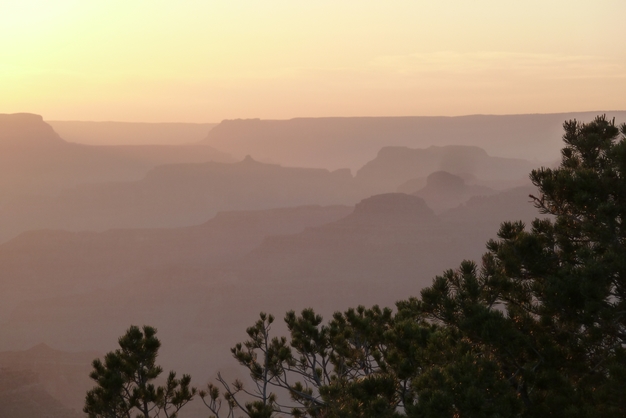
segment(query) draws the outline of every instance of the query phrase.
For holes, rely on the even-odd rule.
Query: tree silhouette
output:
[[[408,301],[403,307],[416,309],[462,334],[478,351],[475,357],[492,359],[498,367],[497,371],[523,403],[526,416],[566,416],[571,417],[626,416],[626,223],[626,124],[619,129],[604,117],[599,117],[587,124],[566,121],[561,165],[556,169],[543,168],[532,172],[530,178],[539,189],[539,196],[530,196],[538,209],[552,218],[535,220],[528,230],[522,222],[505,222],[500,229],[497,240],[490,240],[480,268],[472,262],[464,262],[459,269],[436,278],[432,286],[422,291],[422,300]]]
[[[194,397],[196,390],[190,387],[190,375],[185,375],[180,379],[176,379],[176,372],[170,371],[164,386],[155,386],[153,382],[162,372],[162,368],[155,363],[161,343],[156,336],[156,329],[146,325],[141,329],[132,325],[119,340],[120,348],[105,355],[103,363],[100,359],[95,359],[92,364],[94,369],[89,376],[98,384],[86,394],[84,411],[92,418],[131,418],[135,412],[137,417],[146,418],[162,416],[175,418],[179,410]]]

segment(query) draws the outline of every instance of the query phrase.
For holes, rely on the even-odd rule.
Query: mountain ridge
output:
[[[283,120],[241,119],[224,120],[210,131],[202,142],[213,146],[238,158],[250,153],[262,161],[272,161],[290,165],[321,167],[332,169],[346,167],[355,170],[374,158],[379,149],[385,146],[422,147],[432,145],[478,145],[492,155],[503,157],[517,157],[532,160],[550,161],[559,157],[563,122],[570,119],[591,120],[599,113],[622,120],[626,119],[626,111],[589,111],[539,114],[443,116],[355,117],[300,118]]]
[[[181,162],[234,161],[230,156],[206,145],[138,146],[99,146],[71,143],[60,137],[40,115],[22,113],[20,114],[0,114],[0,204],[17,196],[30,195],[53,195],[65,188],[84,183],[131,180],[138,180],[150,169],[160,164]]]

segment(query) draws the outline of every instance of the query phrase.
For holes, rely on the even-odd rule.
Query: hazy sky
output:
[[[626,13],[626,0],[565,1],[557,0],[442,0],[438,1],[302,0],[195,1],[187,0],[0,0],[0,113],[29,112],[41,114],[47,120],[85,120],[217,122],[223,119],[258,117],[280,119],[303,116],[348,116],[497,114],[626,109],[626,38],[622,21]]]

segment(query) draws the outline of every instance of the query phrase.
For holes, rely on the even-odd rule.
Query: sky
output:
[[[436,1],[380,0],[230,0],[226,1],[156,0],[0,0],[0,113],[39,113],[47,120],[137,121],[146,122],[211,122],[239,118],[286,119],[296,117],[503,114],[609,110],[626,110],[626,39],[621,18],[626,15],[626,0],[565,1],[557,0],[442,0]]]

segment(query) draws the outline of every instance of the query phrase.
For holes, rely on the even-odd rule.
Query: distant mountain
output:
[[[203,161],[229,158],[206,145],[170,146],[91,146],[68,143],[60,138],[39,116],[26,114],[0,116],[0,239],[1,243],[23,231],[45,228],[100,231],[112,228],[155,227],[175,227],[202,223],[219,211],[261,209],[309,204],[353,204],[368,196],[395,191],[409,182],[425,178],[434,171],[443,170],[472,180],[471,186],[481,185],[500,188],[527,183],[528,172],[537,165],[521,160],[492,157],[480,148],[460,146],[431,147],[424,149],[385,147],[353,177],[347,169],[337,170],[291,168],[258,162],[249,157],[238,163],[230,164]]]
[[[0,246],[0,323],[15,306],[18,300],[43,298],[88,291],[146,278],[181,276],[200,279],[210,272],[219,271],[219,267],[244,255],[259,245],[267,235],[298,233],[308,227],[317,226],[338,220],[353,211],[351,206],[318,206],[300,207],[251,211],[222,212],[203,224],[191,227],[167,229],[119,229],[100,233],[45,230],[28,232]]]
[[[411,194],[420,189],[426,186],[427,182],[427,177],[418,177],[407,180],[403,183],[398,186],[395,191],[400,193]]]
[[[113,122],[67,121],[45,121],[66,141],[90,145],[184,145],[198,142],[205,137],[211,129],[218,124],[212,123],[147,123]]]
[[[3,150],[8,151],[15,149],[28,149],[35,150],[35,147],[44,147],[48,148],[61,146],[65,143],[49,124],[44,123],[41,116],[23,113],[17,114],[0,114],[0,146]]]
[[[475,251],[467,252],[468,245],[437,217],[422,198],[400,193],[390,193],[367,198],[355,206],[354,212],[341,220],[304,231],[294,235],[269,237],[257,248],[233,267],[239,279],[251,282],[262,282],[271,287],[293,286],[306,288],[309,295],[315,287],[331,287],[343,300],[366,304],[375,303],[391,304],[405,292],[418,289],[425,285],[446,266],[453,266],[464,256],[473,256]],[[327,301],[319,300],[314,306],[336,306],[337,299],[331,296]]]
[[[0,243],[25,230],[48,228],[74,230],[88,230],[101,231],[113,228],[143,228],[189,226],[203,223],[220,211],[264,209],[315,204],[327,205],[338,204],[353,204],[363,196],[353,189],[353,178],[347,170],[331,172],[323,169],[290,168],[256,162],[249,157],[240,162],[232,164],[211,162],[199,164],[181,164],[165,165],[154,168],[141,181],[81,185],[74,188],[65,190],[55,197],[36,197],[9,202],[0,208]]]
[[[477,229],[495,231],[502,221],[515,221],[520,220],[524,222],[528,225],[535,218],[547,217],[547,215],[541,215],[537,209],[535,208],[529,195],[537,195],[537,189],[533,186],[523,186],[500,192],[490,196],[479,196],[470,198],[468,201],[459,206],[444,212],[440,216],[443,220],[459,225],[465,225],[472,224]]]
[[[29,349],[21,351],[8,351],[0,352],[0,414],[3,418],[34,417],[66,418],[83,416],[79,412],[83,408],[86,389],[94,385],[89,376],[92,360],[102,355],[97,352],[66,352],[55,350],[44,344],[39,344]]]
[[[140,178],[150,169],[160,164],[171,163],[216,161],[228,162],[233,161],[229,156],[206,145],[166,146],[104,146],[100,147],[70,143],[63,140],[39,115],[25,114],[0,114],[0,204],[8,199],[23,195],[52,195],[58,193],[61,189],[79,184],[109,181],[135,180]]]
[[[292,235],[269,237],[256,249],[233,266],[234,273],[241,280],[263,283],[270,288],[286,286],[303,287],[310,296],[313,289],[330,288],[345,300],[354,303],[382,303],[391,304],[409,289],[418,289],[430,282],[431,277],[446,266],[454,265],[460,256],[462,243],[446,225],[442,223],[421,198],[399,193],[390,193],[365,199],[356,206],[353,213],[340,220]],[[325,296],[328,300],[318,300],[314,306],[336,306],[336,297]]]
[[[387,147],[380,150],[376,158],[364,165],[356,174],[355,178],[358,184],[374,193],[379,193],[397,189],[404,186],[407,182],[426,177],[435,171],[444,171],[459,176],[472,179],[472,182],[499,188],[506,188],[530,182],[527,175],[539,164],[519,159],[495,157],[488,155],[482,148],[471,146],[432,146],[427,148],[415,149],[404,147]]]
[[[532,188],[522,188],[487,196],[473,197],[465,204],[436,216],[420,197],[397,193],[384,194],[365,199],[356,206],[353,213],[340,220],[324,225],[307,229],[297,234],[268,237],[259,247],[233,264],[231,275],[249,286],[258,286],[257,296],[264,300],[266,305],[275,306],[278,302],[283,309],[298,309],[313,305],[327,315],[343,306],[379,304],[389,306],[399,299],[418,294],[421,288],[430,284],[435,275],[442,274],[447,268],[456,268],[463,259],[478,260],[486,250],[485,245],[488,239],[495,238],[501,222],[508,220],[521,220],[527,222],[541,215],[528,201],[527,194]],[[292,296],[288,301],[276,301],[271,292],[275,289],[293,289],[291,293],[303,295],[301,299]],[[507,212],[511,207],[517,207],[512,212]]]
[[[451,174],[445,171],[437,171],[427,176],[426,185],[413,193],[416,196],[423,198],[432,209],[438,212],[454,208],[475,196],[487,196],[495,194],[495,190],[484,186],[476,185],[468,185],[462,177]]]
[[[532,188],[522,188],[487,196],[473,197],[465,204],[436,216],[420,197],[397,193],[384,194],[365,199],[356,206],[353,213],[332,223],[310,228],[296,234],[269,237],[250,253],[231,265],[231,276],[248,286],[256,286],[256,294],[266,305],[290,309],[301,309],[312,305],[326,315],[345,306],[380,304],[391,307],[397,300],[418,294],[422,287],[430,284],[435,275],[442,274],[447,268],[456,268],[463,259],[481,260],[487,240],[495,237],[501,222],[508,220],[521,220],[527,222],[541,215],[528,201],[527,194]],[[303,297],[293,296],[284,301],[271,295],[277,289]],[[516,210],[506,213],[514,205]]]
[[[451,117],[368,117],[336,118],[299,118],[288,120],[270,120],[248,119],[226,120],[211,130],[203,142],[240,158],[248,154],[261,161],[271,161],[294,166],[321,167],[332,169],[347,167],[356,170],[374,157],[381,148],[388,146],[400,146],[422,148],[434,145],[472,145],[484,148],[489,154],[502,157],[517,158],[546,162],[559,158],[563,122],[574,118],[585,121],[592,120],[596,115],[606,113],[608,117],[615,117],[619,121],[626,120],[626,112],[599,112],[513,115],[478,115]]]
[[[68,407],[52,396],[39,381],[36,373],[28,370],[15,370],[11,368],[0,368],[0,415],[4,418],[29,418],[33,417],[56,418],[78,418],[84,415]]]

